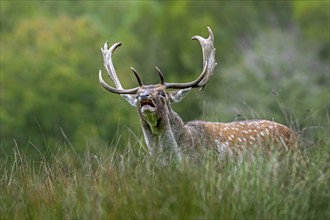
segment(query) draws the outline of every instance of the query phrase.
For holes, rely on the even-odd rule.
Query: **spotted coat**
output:
[[[208,148],[216,148],[221,155],[230,152],[238,152],[243,150],[243,148],[248,148],[252,146],[265,146],[268,144],[278,144],[287,148],[292,148],[297,146],[297,136],[293,130],[285,126],[275,122],[266,120],[250,120],[248,121],[238,121],[227,123],[221,123],[201,121],[195,121],[189,122],[184,125],[185,133],[182,144],[189,148],[189,146]]]

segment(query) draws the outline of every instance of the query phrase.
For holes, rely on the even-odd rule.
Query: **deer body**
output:
[[[161,153],[168,150],[180,155],[182,151],[187,152],[192,151],[194,152],[205,148],[212,149],[216,149],[221,157],[228,153],[238,153],[244,147],[248,147],[256,145],[264,145],[268,143],[279,144],[285,147],[293,146],[297,140],[295,133],[287,127],[272,121],[262,120],[239,121],[227,123],[222,123],[202,121],[192,121],[185,123],[176,112],[175,113],[167,102],[165,107],[161,108],[167,111],[159,113],[148,110],[141,111],[141,107],[138,107],[140,116],[141,123],[145,139],[149,150],[151,154]]]
[[[170,83],[164,82],[164,77],[160,70],[156,67],[162,83],[155,85],[143,85],[138,73],[132,68],[131,68],[137,79],[140,86],[132,89],[124,89],[117,77],[111,58],[114,51],[121,43],[114,44],[109,50],[107,43],[101,49],[104,61],[104,65],[107,71],[108,75],[114,83],[116,88],[112,87],[105,83],[100,70],[99,75],[99,80],[101,85],[107,90],[113,93],[119,94],[133,106],[137,107],[145,140],[150,154],[161,154],[166,152],[181,159],[182,152],[191,151],[207,148],[212,149],[216,149],[221,157],[228,153],[235,153],[254,145],[279,144],[287,148],[292,148],[296,146],[297,140],[296,133],[286,126],[271,121],[263,120],[240,121],[227,123],[223,123],[200,121],[193,121],[184,123],[178,114],[171,109],[170,103],[175,102],[179,102],[189,93],[192,88],[203,88],[213,74],[216,65],[215,58],[215,50],[213,44],[213,33],[208,27],[209,37],[205,39],[199,36],[195,36],[192,38],[198,40],[202,47],[203,55],[203,73],[195,80],[188,83]]]

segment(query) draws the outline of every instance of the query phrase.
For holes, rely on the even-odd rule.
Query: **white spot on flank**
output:
[[[269,135],[269,130],[267,129],[265,129],[267,135]]]
[[[244,130],[243,132],[244,134],[248,134],[249,132]]]
[[[263,131],[259,133],[261,134],[259,135],[264,136],[265,135]]]

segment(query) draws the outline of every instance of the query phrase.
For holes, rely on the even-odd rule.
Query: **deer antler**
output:
[[[117,76],[112,60],[112,55],[116,48],[120,46],[121,44],[120,42],[113,44],[108,50],[108,42],[105,42],[104,46],[101,50],[103,57],[104,62],[104,66],[110,79],[114,82],[116,88],[110,86],[103,80],[101,70],[99,72],[99,81],[102,86],[107,90],[113,93],[120,94],[134,94],[138,91],[139,87],[134,88],[130,89],[123,89],[123,88]],[[141,87],[142,83],[137,73],[133,68],[132,70],[138,81]]]
[[[200,36],[193,36],[192,39],[194,40],[198,40],[202,48],[203,58],[203,70],[199,77],[195,80],[187,83],[170,83],[164,82],[164,77],[160,70],[156,67],[161,80],[161,84],[165,86],[165,88],[177,89],[192,88],[204,87],[211,77],[217,64],[215,60],[214,36],[212,31],[208,26],[209,37],[206,39]],[[120,94],[136,94],[139,88],[143,85],[141,80],[137,72],[134,68],[131,68],[140,86],[130,89],[123,89],[123,88],[117,76],[112,60],[112,55],[116,48],[122,45],[120,42],[113,44],[108,50],[108,43],[107,41],[101,49],[102,53],[104,62],[104,66],[110,79],[114,82],[116,88],[110,86],[103,80],[101,70],[99,72],[99,81],[102,86],[107,90],[113,93]]]
[[[193,36],[192,39],[194,40],[198,40],[202,48],[203,58],[203,71],[199,77],[195,80],[191,82],[187,83],[169,83],[163,82],[162,84],[167,88],[178,89],[182,89],[191,87],[192,88],[196,88],[200,87],[203,88],[211,77],[217,64],[215,60],[215,59],[214,37],[211,28],[208,27],[209,37],[206,39],[200,36]],[[158,72],[160,73],[159,69]]]
[[[138,73],[132,66],[131,69],[135,76],[138,82],[140,87],[144,85],[143,84],[139,74]]]

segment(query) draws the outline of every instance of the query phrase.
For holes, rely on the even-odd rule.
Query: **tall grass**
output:
[[[168,164],[160,163],[159,159],[150,157],[138,144],[134,145],[129,142],[125,148],[120,146],[104,147],[89,147],[84,154],[77,154],[71,149],[64,148],[52,153],[49,159],[45,157],[39,161],[32,161],[25,157],[17,148],[12,155],[3,155],[0,164],[1,191],[0,198],[0,219],[7,219],[191,219],[263,219],[267,218],[278,219],[330,219],[329,199],[330,195],[329,184],[330,180],[329,165],[329,142],[318,146],[308,153],[307,157],[308,161],[303,160],[294,153],[283,154],[274,149],[273,154],[269,156],[262,155],[257,151],[253,152],[253,159],[244,155],[239,158],[228,158],[223,161],[219,161],[213,152],[203,152],[197,160],[184,157],[181,164],[171,160]]]

